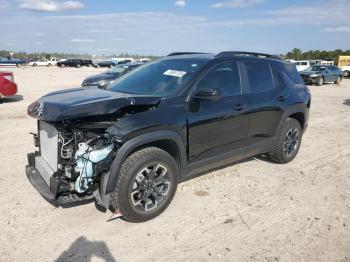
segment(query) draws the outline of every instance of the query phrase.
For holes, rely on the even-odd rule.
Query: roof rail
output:
[[[240,51],[224,51],[226,52],[222,52],[216,55],[215,57],[220,58],[220,57],[235,56],[253,56],[263,58],[267,58],[279,60],[282,60],[282,58],[278,56],[274,55],[267,54],[261,53],[252,52]]]
[[[208,54],[210,53],[196,52],[174,52],[167,55],[168,56],[173,56],[188,55],[203,54]]]

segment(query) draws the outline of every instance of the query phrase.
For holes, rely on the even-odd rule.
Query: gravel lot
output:
[[[18,95],[10,98],[5,98],[0,105],[0,181],[1,185],[0,212],[0,261],[166,261],[350,261],[350,80],[344,80],[340,86],[330,84],[320,87],[310,87],[313,96],[309,126],[305,134],[299,155],[292,163],[285,165],[274,164],[260,158],[252,158],[235,165],[220,169],[179,185],[178,191],[171,205],[160,217],[142,224],[133,224],[120,220],[106,222],[112,214],[99,212],[93,204],[66,209],[53,207],[44,200],[27,181],[25,174],[26,154],[33,151],[31,132],[36,132],[36,121],[26,115],[26,107],[39,97],[53,90],[79,86],[84,77],[103,71],[103,69],[85,68],[78,69],[38,68],[10,68],[0,70],[13,71],[19,87]]]

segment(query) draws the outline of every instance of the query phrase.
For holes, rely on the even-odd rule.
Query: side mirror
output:
[[[218,98],[219,96],[219,91],[215,89],[205,88],[203,89],[201,89],[196,92],[193,97],[195,99],[206,100],[210,99],[214,100]]]

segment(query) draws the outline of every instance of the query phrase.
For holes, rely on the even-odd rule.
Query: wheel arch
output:
[[[148,134],[141,135],[130,140],[123,144],[118,151],[116,156],[112,163],[110,171],[105,190],[105,194],[108,194],[114,191],[117,181],[121,166],[127,157],[133,153],[143,148],[151,146],[157,147],[169,153],[174,159],[177,162],[180,175],[182,170],[186,164],[186,148],[182,139],[181,136],[174,131],[156,131]]]
[[[294,113],[288,116],[288,118],[290,118],[294,119],[298,121],[302,128],[302,130],[304,130],[305,124],[305,114],[302,112],[297,112],[295,113]]]

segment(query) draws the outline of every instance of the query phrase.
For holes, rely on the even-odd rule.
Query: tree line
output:
[[[109,59],[113,57],[131,57],[135,59],[143,58],[147,58],[154,59],[155,57],[156,56],[148,55],[131,55],[127,53],[114,54],[110,55],[92,55],[85,53],[86,54],[66,53],[60,53],[56,52],[50,53],[41,52],[29,53],[21,51],[22,52],[12,52],[14,58],[25,59],[30,59],[45,58],[54,57],[58,59],[76,58],[85,59],[89,59],[93,60],[98,59],[98,60]],[[0,50],[0,58],[3,57],[10,57],[11,55],[11,51],[5,50]]]
[[[130,55],[126,53],[107,55],[101,55],[95,56],[85,53],[86,54],[63,53],[58,53],[56,52],[52,53],[36,52],[38,53],[13,52],[15,58],[27,59],[40,58],[51,57],[55,57],[59,59],[68,58],[76,58],[98,60],[104,59],[108,59],[112,57],[131,57],[136,59],[145,57],[153,59],[157,56],[147,55],[143,56],[139,55]],[[335,59],[339,55],[350,55],[350,50],[346,50],[336,49],[332,51],[309,50],[304,52],[301,49],[295,48],[285,54],[280,54],[281,57],[285,59],[304,60],[316,60]],[[10,51],[6,50],[0,50],[0,57],[10,57]]]
[[[284,55],[280,56],[286,59],[303,60],[319,60],[334,59],[339,55],[349,55],[350,57],[350,50],[346,50],[336,49],[332,51],[308,50],[310,51],[303,52],[301,49],[295,48],[294,49]]]

